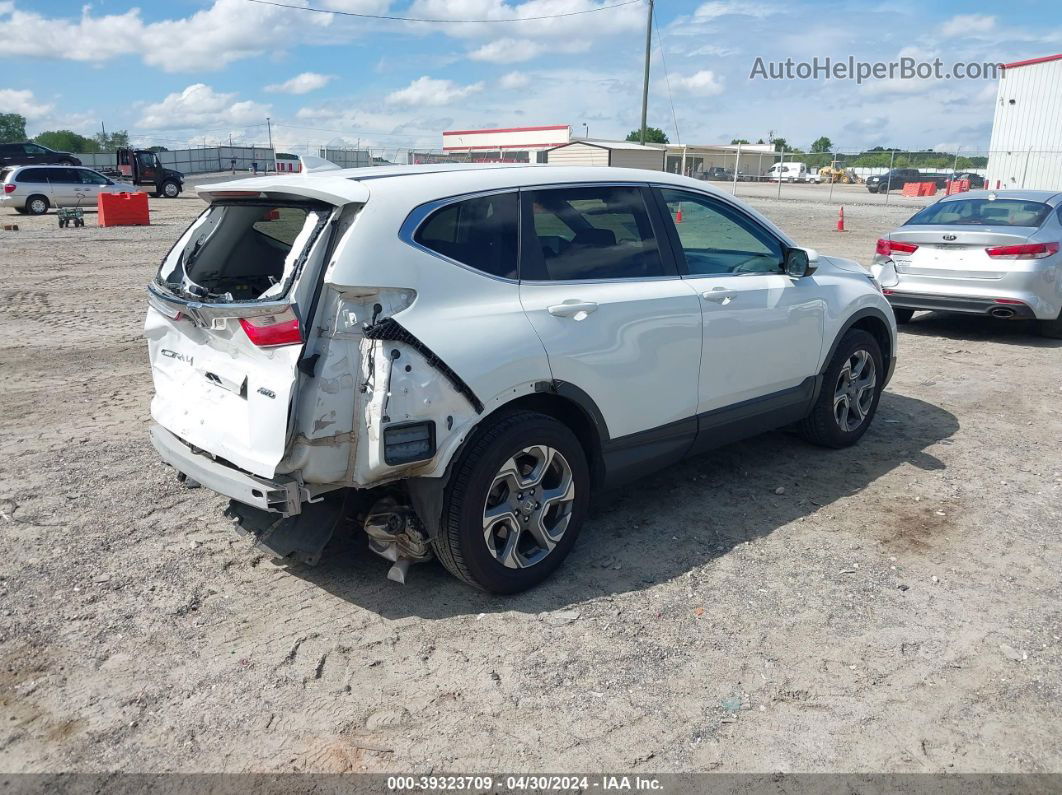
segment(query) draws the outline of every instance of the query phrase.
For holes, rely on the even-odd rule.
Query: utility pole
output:
[[[652,30],[654,4],[654,0],[648,0],[648,9],[646,29],[646,40],[644,70],[641,117],[640,143],[644,146],[646,142],[647,120],[647,109],[649,86]]]
[[[270,150],[271,150],[274,162],[274,174],[277,170],[276,165],[276,155],[275,150],[273,147],[273,141],[271,133],[271,120],[268,116],[266,117],[267,123],[267,129],[268,133]]]

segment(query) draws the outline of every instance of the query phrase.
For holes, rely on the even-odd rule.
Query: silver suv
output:
[[[14,166],[0,170],[0,184],[2,188],[0,195],[0,207],[11,208],[22,214],[41,215],[47,213],[50,208],[79,206],[96,207],[97,197],[101,192],[116,193],[131,190],[129,185],[116,182],[89,168],[62,166]]]

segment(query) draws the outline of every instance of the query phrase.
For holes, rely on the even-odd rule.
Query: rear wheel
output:
[[[462,455],[453,472],[445,499],[441,532],[434,542],[436,553],[443,565],[455,576],[486,591],[502,594],[519,592],[542,582],[561,564],[573,546],[586,512],[589,499],[589,472],[584,451],[574,434],[563,424],[541,413],[522,411],[502,417],[478,433]]]
[[[859,440],[872,422],[879,400],[885,372],[880,347],[872,335],[860,329],[852,329],[842,338],[824,376],[819,395],[810,413],[800,424],[800,431],[808,441],[821,446],[839,448],[850,446]]]
[[[76,164],[72,160],[68,159],[62,159],[58,161],[58,165],[69,166],[73,166]]]
[[[1037,321],[1037,327],[1040,335],[1044,337],[1055,339],[1062,339],[1062,311],[1058,317],[1052,320],[1041,320]]]
[[[42,215],[48,212],[50,204],[46,197],[39,195],[33,195],[27,198],[25,206],[26,211],[32,215]]]
[[[893,311],[897,325],[901,325],[909,323],[912,319],[914,312],[914,310],[906,308],[900,308],[894,307]]]

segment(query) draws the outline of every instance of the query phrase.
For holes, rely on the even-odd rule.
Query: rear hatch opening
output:
[[[155,389],[151,409],[154,420],[184,442],[261,477],[272,478],[285,454],[300,374],[298,369],[329,240],[330,220],[337,215],[337,206],[322,202],[253,192],[250,198],[218,198],[197,219],[164,258],[154,281],[149,285],[149,309],[145,325]]]

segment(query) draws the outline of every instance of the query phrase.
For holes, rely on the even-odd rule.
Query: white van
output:
[[[767,170],[767,177],[768,181],[778,181],[779,179],[786,182],[803,182],[808,181],[810,172],[806,164],[801,162],[784,162],[774,164]]]

